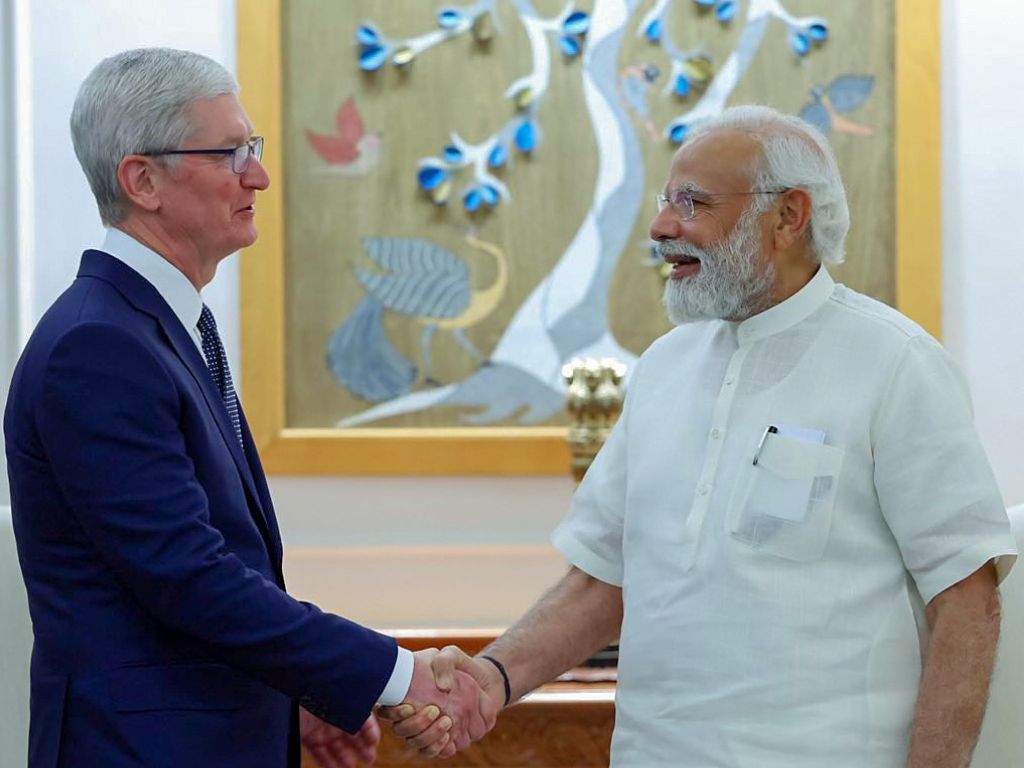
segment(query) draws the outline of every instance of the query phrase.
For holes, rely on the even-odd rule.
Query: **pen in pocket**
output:
[[[762,449],[769,434],[778,434],[778,428],[774,425],[768,425],[764,431],[757,446],[753,459],[752,465],[757,466]]]

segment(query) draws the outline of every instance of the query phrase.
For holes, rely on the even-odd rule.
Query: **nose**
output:
[[[260,190],[264,190],[268,188],[270,184],[270,177],[264,165],[253,155],[249,160],[249,164],[241,177],[243,185],[249,188]]]
[[[657,241],[678,239],[682,231],[682,223],[670,205],[666,205],[662,210],[658,212],[652,221],[649,228],[649,235],[651,239]]]

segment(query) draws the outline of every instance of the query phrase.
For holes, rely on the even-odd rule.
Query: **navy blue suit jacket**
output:
[[[192,338],[151,284],[108,253],[85,251],[77,279],[40,320],[14,372],[4,422],[15,532],[34,630],[31,682],[30,767],[64,766],[218,766],[297,766],[296,701],[323,717],[353,732],[366,718],[392,672],[397,652],[394,640],[292,598],[284,592],[281,540],[264,475],[243,414],[244,451],[239,445],[223,403]]]

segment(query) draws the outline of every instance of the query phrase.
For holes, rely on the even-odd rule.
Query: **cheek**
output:
[[[698,216],[688,222],[684,222],[683,234],[685,238],[698,247],[704,248],[714,245],[722,240],[726,235],[721,221],[713,213],[702,216]]]

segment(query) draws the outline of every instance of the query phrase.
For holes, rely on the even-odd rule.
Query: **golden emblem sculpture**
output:
[[[562,377],[568,385],[567,407],[570,417],[570,424],[567,438],[571,453],[571,470],[575,480],[580,481],[603,444],[621,412],[625,393],[622,383],[627,369],[624,364],[613,358],[575,358],[562,367]]]

